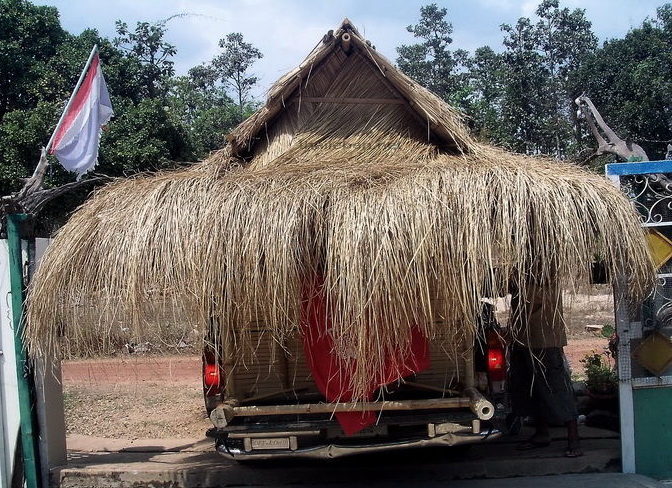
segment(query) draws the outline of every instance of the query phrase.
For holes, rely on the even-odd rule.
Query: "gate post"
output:
[[[34,399],[34,388],[32,372],[23,341],[24,319],[24,276],[22,240],[21,226],[30,218],[25,214],[7,214],[7,232],[9,251],[9,261],[12,313],[19,399],[21,441],[25,479],[28,488],[38,488],[42,485],[40,465],[36,416],[36,411]]]
[[[647,235],[657,267],[657,283],[655,289],[639,308],[632,310],[627,303],[628,290],[623,279],[617,279],[614,285],[616,329],[619,338],[618,359],[622,460],[622,468],[624,473],[637,473],[659,478],[672,477],[672,451],[666,447],[672,445],[672,161],[609,164],[605,168],[607,177],[626,194],[639,214],[642,227],[646,229]]]

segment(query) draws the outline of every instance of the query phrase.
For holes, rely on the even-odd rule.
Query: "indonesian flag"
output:
[[[60,163],[68,170],[77,173],[77,179],[97,165],[98,150],[102,126],[108,122],[112,116],[113,112],[108,92],[101,68],[98,52],[95,52],[84,78],[79,88],[73,96],[53,136],[53,140],[49,153],[55,154]]]

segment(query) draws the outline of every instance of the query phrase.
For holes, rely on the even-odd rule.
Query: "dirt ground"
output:
[[[201,385],[201,365],[200,356],[126,356],[110,359],[63,361],[62,368],[65,413],[67,433],[103,437],[133,439],[187,438],[201,438],[212,425],[205,414]]]
[[[71,360],[62,362],[62,372],[67,433],[113,438],[132,439],[191,438],[202,437],[211,424],[205,413],[201,388],[201,369],[200,356],[125,355],[117,358],[88,360]],[[603,352],[608,340],[587,326],[614,325],[613,302],[610,289],[606,287],[596,287],[585,293],[564,301],[569,334],[569,345],[564,349],[574,376],[582,373],[581,359],[591,352]]]

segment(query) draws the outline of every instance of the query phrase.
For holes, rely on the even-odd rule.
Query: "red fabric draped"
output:
[[[329,402],[346,402],[352,400],[351,373],[356,363],[356,359],[344,357],[335,353],[333,340],[329,332],[331,324],[327,317],[321,281],[317,281],[315,287],[307,292],[303,304],[302,333],[305,356],[317,387]],[[384,370],[370,380],[367,400],[371,400],[375,390],[384,385],[429,368],[430,362],[428,342],[417,326],[411,330],[411,347],[408,355],[403,355],[402,351],[387,358]],[[374,410],[364,412],[355,412],[337,413],[336,418],[346,435],[351,435],[374,424],[377,418]]]

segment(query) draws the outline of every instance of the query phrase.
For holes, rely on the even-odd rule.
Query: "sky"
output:
[[[513,24],[522,16],[534,18],[534,12],[541,0],[371,0],[310,0],[76,0],[31,0],[34,4],[58,7],[63,28],[72,34],[80,34],[85,28],[96,28],[103,37],[115,37],[115,20],[123,20],[132,29],[138,21],[156,22],[177,15],[167,23],[166,41],[176,46],[178,54],[173,58],[177,74],[186,74],[190,68],[209,61],[220,52],[217,42],[231,32],[241,32],[245,39],[261,51],[264,57],[253,65],[252,71],[259,79],[254,95],[261,100],[274,81],[298,65],[317,44],[328,30],[337,28],[345,17],[349,18],[363,36],[372,42],[377,51],[393,62],[396,58],[396,47],[417,42],[406,30],[407,26],[419,22],[421,6],[433,3],[448,9],[447,18],[454,28],[452,49],[464,49],[473,53],[476,48],[487,45],[496,50],[501,50],[502,34],[499,26],[504,23]],[[647,17],[655,18],[656,8],[666,0],[560,0],[560,7],[585,9],[586,15],[600,41],[623,37],[631,28],[638,27]]]

